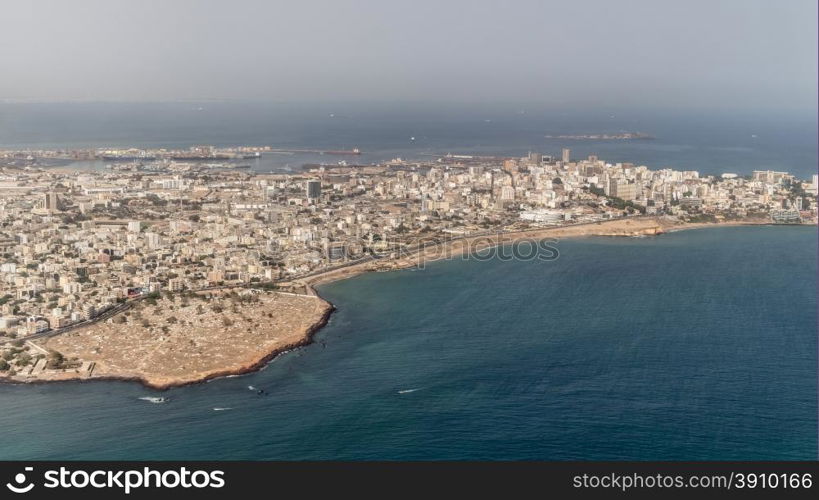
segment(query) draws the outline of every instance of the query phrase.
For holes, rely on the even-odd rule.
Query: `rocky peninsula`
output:
[[[238,288],[196,293],[162,295],[158,300],[145,300],[103,322],[42,341],[29,341],[18,348],[36,358],[32,364],[8,377],[11,381],[26,382],[104,379],[136,380],[151,388],[162,389],[199,382],[218,377],[255,371],[280,353],[308,343],[312,335],[326,323],[333,307],[317,296]]]

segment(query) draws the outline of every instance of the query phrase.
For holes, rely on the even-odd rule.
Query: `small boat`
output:
[[[400,390],[396,392],[399,394],[406,394],[414,392],[420,390],[420,388],[415,388],[414,389],[410,389]]]
[[[214,406],[213,411],[226,411],[231,410],[234,408],[226,407],[215,407]]]
[[[138,399],[145,401],[155,404],[160,404],[165,403],[169,401],[169,398],[161,397],[153,397],[147,396],[145,397],[141,397]]]

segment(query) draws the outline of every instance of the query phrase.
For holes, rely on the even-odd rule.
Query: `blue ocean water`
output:
[[[558,156],[562,147],[571,148],[575,159],[594,154],[607,161],[641,163],[653,169],[669,167],[681,170],[697,170],[705,174],[729,172],[747,174],[756,169],[786,170],[806,180],[817,171],[817,122],[816,109],[798,113],[704,111],[700,110],[652,111],[629,109],[553,109],[535,105],[492,104],[466,105],[347,103],[285,104],[250,102],[186,102],[171,103],[0,103],[0,148],[56,148],[121,146],[178,148],[199,144],[222,146],[250,145],[302,149],[360,149],[365,153],[357,158],[308,154],[286,155],[265,155],[261,161],[249,162],[256,171],[294,170],[305,163],[334,163],[340,160],[368,164],[399,157],[418,161],[446,153],[523,156],[530,150]],[[588,141],[544,139],[548,135],[611,133],[640,131],[656,136],[655,140],[621,141]],[[103,162],[78,164],[83,168],[102,168]]]
[[[0,385],[1,459],[766,459],[814,460],[817,456],[817,230],[810,227],[777,226],[700,229],[641,239],[590,238],[559,241],[560,257],[554,261],[437,261],[420,270],[369,274],[322,286],[319,292],[339,307],[316,343],[279,357],[259,373],[166,391],[170,403],[150,404],[137,398],[157,394],[130,382],[100,382],[23,386]],[[248,385],[268,390],[268,396],[257,396]]]

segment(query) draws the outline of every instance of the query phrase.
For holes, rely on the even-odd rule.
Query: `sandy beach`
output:
[[[519,242],[524,240],[536,241],[548,238],[561,239],[597,236],[628,237],[656,236],[664,233],[709,227],[722,227],[752,225],[766,225],[770,223],[764,220],[735,221],[712,223],[684,223],[674,218],[660,217],[633,217],[629,218],[585,224],[538,228],[514,232],[497,233],[487,236],[466,237],[447,242],[391,260],[384,259],[356,264],[311,276],[294,282],[304,284],[310,289],[318,285],[349,278],[365,272],[399,269],[417,266],[421,262],[430,262],[443,259],[459,257],[466,252],[472,252],[495,246]]]
[[[40,353],[35,364],[4,380],[16,382],[46,382],[66,380],[133,380],[155,389],[164,389],[257,370],[282,352],[310,343],[314,334],[327,323],[335,307],[319,296],[314,287],[320,284],[346,279],[367,272],[402,269],[437,260],[461,257],[464,253],[517,242],[601,236],[620,237],[644,237],[697,228],[748,225],[765,225],[766,221],[735,221],[720,223],[682,223],[675,219],[663,217],[635,217],[626,219],[558,227],[551,227],[458,238],[392,258],[382,258],[338,268],[282,284],[306,290],[306,294],[261,291],[241,288],[199,293],[178,294],[151,302],[143,302],[100,323],[52,338],[28,343],[31,354]],[[47,369],[48,354],[57,350],[70,364],[69,368]]]

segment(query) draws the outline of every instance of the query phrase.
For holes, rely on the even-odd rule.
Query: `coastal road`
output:
[[[103,321],[130,308],[137,302],[146,298],[147,294],[128,299],[105,310],[95,317],[77,322],[60,328],[47,330],[16,339],[0,338],[0,346],[18,340],[23,342],[53,337],[59,335]],[[544,227],[531,229],[491,231],[483,231],[446,239],[435,238],[408,248],[401,249],[402,257],[408,257],[421,251],[466,239],[497,235],[509,235],[522,234],[551,228]],[[296,276],[275,280],[271,283],[279,283],[296,282],[319,275],[340,270],[385,258],[379,255],[368,255],[364,257],[334,266],[320,269]],[[227,285],[209,286],[190,291],[195,292],[234,288],[252,287],[255,283],[242,283]],[[594,221],[567,225],[572,227],[598,224],[605,222],[623,219],[630,217],[622,217],[601,221]],[[552,228],[557,229],[565,226],[555,226]],[[638,216],[633,219],[643,218]],[[308,290],[312,289],[307,284]]]

